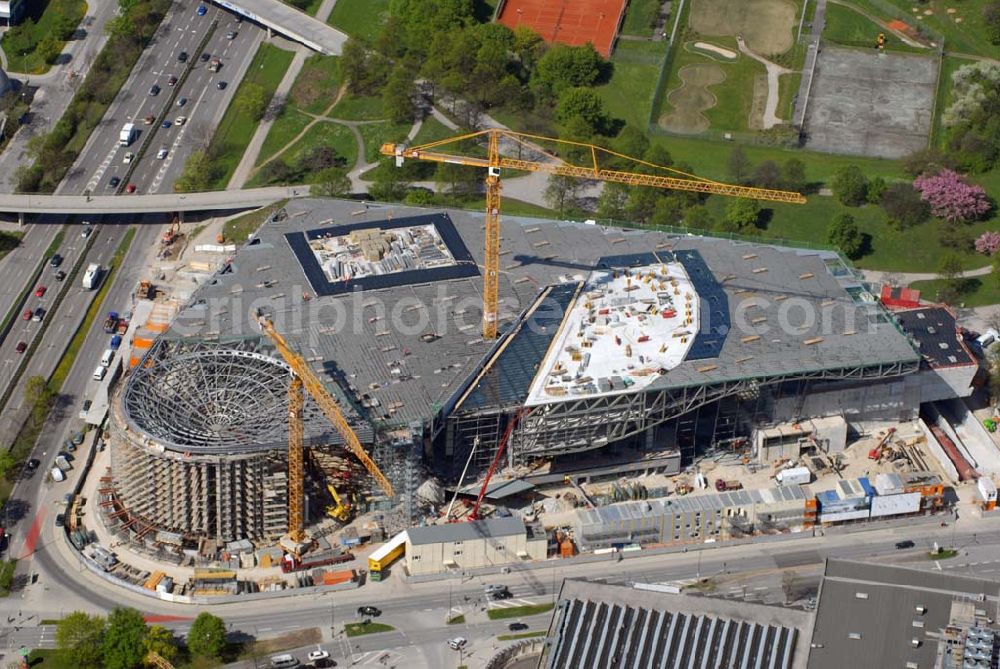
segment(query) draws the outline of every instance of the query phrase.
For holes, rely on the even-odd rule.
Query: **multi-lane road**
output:
[[[187,0],[176,4],[133,69],[129,77],[89,140],[77,163],[64,181],[66,192],[110,195],[117,191],[111,180],[116,178],[122,182],[118,188],[125,190],[130,182],[137,193],[169,193],[187,158],[196,146],[207,141],[218,124],[253,56],[265,35],[262,29],[248,22],[241,22],[233,15],[212,4]],[[127,123],[134,123],[140,134],[129,146],[120,146],[121,129]],[[145,124],[147,117],[168,121],[168,129],[157,122]],[[216,59],[222,64],[217,72],[210,71],[210,63]],[[126,154],[136,155],[133,164],[125,162]],[[181,125],[174,122],[180,116],[187,118]],[[205,6],[206,14],[198,15],[199,6]],[[144,145],[147,151],[139,158],[139,148]],[[160,158],[160,149],[166,149],[166,158]]]

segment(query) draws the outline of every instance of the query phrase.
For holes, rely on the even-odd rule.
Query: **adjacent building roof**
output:
[[[799,611],[692,596],[648,591],[576,580],[565,580],[561,589],[559,602],[547,636],[551,640],[539,666],[548,669],[577,669],[581,667],[609,667],[624,668],[656,666],[683,667],[740,667],[746,669],[789,669],[805,667],[808,645],[806,641],[809,615]]]
[[[478,539],[488,539],[512,536],[526,535],[527,529],[522,519],[511,517],[507,518],[496,518],[467,522],[460,522],[429,526],[408,528],[407,533],[411,545],[422,545],[461,541],[468,541]]]
[[[977,365],[976,360],[962,342],[954,314],[947,307],[935,306],[894,312],[904,331],[913,338],[922,356],[932,368],[959,365]]]
[[[948,574],[941,572],[843,560],[829,559],[821,586],[808,667],[812,669],[842,669],[846,667],[934,667],[937,650],[936,636],[949,624],[953,601],[986,598],[980,605],[990,611],[989,616],[995,619],[1000,582]]]

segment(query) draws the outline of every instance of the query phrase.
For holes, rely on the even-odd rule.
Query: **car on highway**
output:
[[[26,351],[27,345],[25,341],[19,341],[16,346],[15,349],[18,354],[22,354]]]
[[[153,114],[149,114],[144,117],[143,121],[145,125],[152,125],[155,121],[155,117]]]
[[[175,117],[174,124],[180,126],[185,124],[187,119],[187,117],[183,115],[182,115]]]
[[[182,107],[186,105],[187,101],[187,97],[181,97],[177,100],[176,104],[178,107]]]
[[[219,81],[216,85],[218,90],[224,90],[227,86],[227,82],[223,81]]]
[[[207,12],[207,7],[204,5],[199,5],[196,11],[197,15],[200,16],[205,16]]]
[[[132,183],[129,183],[126,188],[126,192],[130,194],[135,192],[136,190],[136,185]]]
[[[30,308],[25,310],[22,314],[22,319],[26,321],[30,320],[32,316],[32,311]]]
[[[185,51],[181,51],[178,55],[177,60],[182,63],[184,63],[188,60],[189,54]]]
[[[60,270],[55,273],[55,278],[56,280],[61,282],[62,281],[66,278],[66,274],[64,271]]]
[[[228,31],[226,34],[226,39],[229,40],[234,40],[238,34],[236,31]]]
[[[172,122],[169,120],[164,120],[160,126],[164,129],[168,129],[172,126]]]
[[[297,658],[289,654],[281,654],[283,655],[272,656],[270,659],[270,666],[274,669],[291,669],[302,666]]]
[[[32,321],[38,322],[42,321],[46,313],[45,309],[41,307],[37,307],[32,315]]]
[[[382,613],[380,609],[374,606],[367,605],[358,607],[357,612],[359,616],[364,616],[379,617]]]
[[[34,295],[39,298],[43,297],[45,294],[47,289],[45,285],[40,285],[35,289]]]
[[[60,528],[64,526],[64,514],[57,514],[55,518],[55,526]]]
[[[901,550],[908,549],[915,547],[915,542],[911,540],[903,540],[905,541],[896,542],[895,547],[897,550]]]
[[[121,181],[120,177],[116,176],[112,176],[109,181],[109,185],[114,188],[118,187]]]
[[[168,79],[168,82],[167,82],[169,86],[175,86],[178,80],[178,79],[175,75],[171,75]]]
[[[128,164],[130,164],[133,160],[135,156],[136,155],[132,152],[128,152],[124,155],[123,159],[123,163]]]
[[[158,85],[154,84],[149,90],[149,95],[152,96],[157,96],[161,90],[161,89]]]
[[[455,637],[447,641],[448,645],[454,650],[459,650],[465,647],[467,643],[467,639],[460,637]]]
[[[52,256],[50,260],[50,266],[54,268],[59,267],[63,261],[63,257],[57,253]]]
[[[318,660],[324,660],[330,657],[330,653],[324,650],[318,649],[308,653],[307,658],[308,662],[314,662]]]
[[[208,52],[202,52],[200,59],[203,62],[208,62],[211,58],[211,54]]]
[[[527,623],[519,622],[513,622],[508,625],[509,631],[514,632],[526,630],[530,627]]]
[[[33,470],[37,469],[40,465],[40,460],[33,458],[27,461],[27,465],[28,469]]]
[[[87,238],[92,234],[93,229],[88,227],[83,229],[81,233],[81,237],[86,238]]]
[[[162,160],[166,158],[168,156],[169,152],[167,148],[165,147],[161,147],[157,154],[157,159]]]

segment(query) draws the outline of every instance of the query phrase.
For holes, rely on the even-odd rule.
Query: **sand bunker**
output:
[[[683,84],[668,94],[667,100],[673,109],[662,117],[659,123],[669,131],[684,134],[696,134],[707,130],[711,124],[703,112],[716,106],[717,98],[708,90],[709,86],[721,84],[726,79],[726,73],[717,65],[708,63],[688,64],[677,73]]]
[[[701,41],[693,43],[692,47],[696,49],[710,52],[728,60],[736,60],[737,54],[733,51],[717,45]]]

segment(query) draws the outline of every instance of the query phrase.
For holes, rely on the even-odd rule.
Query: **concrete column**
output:
[[[24,212],[19,212],[18,215],[18,225],[20,226],[24,226],[25,224],[25,216]]]

